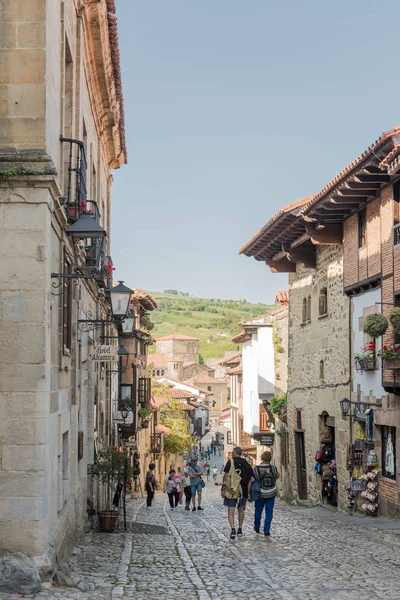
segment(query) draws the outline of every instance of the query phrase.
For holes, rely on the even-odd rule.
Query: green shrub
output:
[[[391,324],[393,328],[396,333],[400,333],[400,307],[394,307],[390,313],[389,318]]]
[[[365,333],[369,335],[374,339],[379,337],[383,335],[387,331],[388,325],[388,321],[386,317],[382,314],[372,314],[367,316],[363,329]]]

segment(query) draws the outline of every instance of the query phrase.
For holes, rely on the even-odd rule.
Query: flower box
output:
[[[363,358],[365,359],[360,359],[356,360],[356,370],[359,371],[372,371],[376,370],[376,359],[374,358]]]
[[[78,206],[76,205],[68,205],[66,206],[67,218],[70,223],[73,223],[77,221],[79,215],[78,214]]]
[[[382,365],[384,370],[400,370],[400,358],[393,358],[389,359],[384,359]]]
[[[107,279],[105,275],[101,272],[94,274],[94,278],[100,288],[106,288],[107,286]]]

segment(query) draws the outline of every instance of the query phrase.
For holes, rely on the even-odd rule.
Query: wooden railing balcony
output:
[[[259,425],[260,431],[269,431],[270,429],[270,427],[268,425],[269,420],[270,422],[270,418],[268,414],[269,413],[260,413],[260,421]]]

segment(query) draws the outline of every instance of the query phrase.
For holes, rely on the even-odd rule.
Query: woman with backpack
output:
[[[254,529],[256,533],[260,533],[260,527],[262,515],[265,508],[264,536],[270,536],[270,530],[273,514],[275,499],[277,492],[276,482],[279,477],[279,473],[275,465],[271,465],[272,455],[270,451],[265,451],[261,456],[262,463],[254,468],[254,476],[260,487],[260,496],[255,502],[255,510]]]

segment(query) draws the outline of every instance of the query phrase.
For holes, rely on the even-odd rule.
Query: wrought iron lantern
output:
[[[126,335],[132,335],[134,330],[136,318],[136,315],[133,313],[128,313],[125,319],[121,322],[122,333]]]
[[[122,372],[126,371],[128,367],[129,355],[129,353],[127,349],[121,344],[118,349],[118,353],[117,351],[119,362],[119,371]]]
[[[351,407],[351,401],[347,398],[342,398],[344,399],[340,400],[340,404],[342,415],[342,417],[346,417],[349,415]]]
[[[126,405],[122,407],[121,407],[120,411],[122,419],[123,419],[125,425],[126,418],[127,419],[130,412],[132,412],[132,408]]]
[[[127,318],[132,294],[133,290],[124,285],[124,281],[119,281],[118,285],[110,289],[111,308],[114,319],[121,320]]]
[[[75,223],[66,229],[66,233],[68,234],[72,241],[75,271],[83,275],[90,276],[97,272],[100,266],[102,251],[106,237],[106,232],[89,212],[84,212]],[[83,264],[81,261],[81,256],[82,245],[86,255],[86,260]]]

